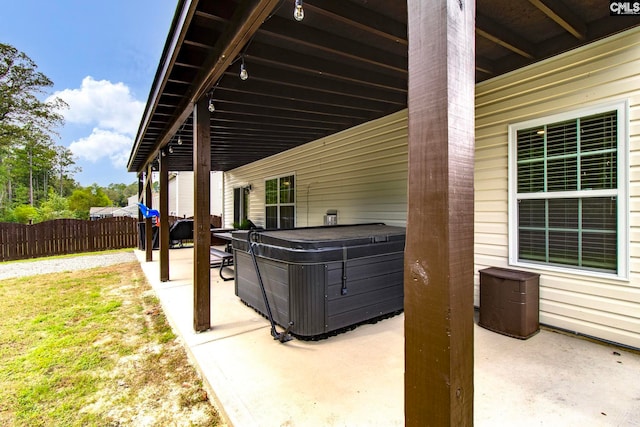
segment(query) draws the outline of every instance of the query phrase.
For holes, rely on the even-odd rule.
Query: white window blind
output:
[[[618,274],[621,253],[620,214],[626,203],[621,203],[621,190],[619,168],[621,163],[620,140],[620,107],[574,118],[545,122],[539,119],[535,124],[513,125],[512,130],[512,167],[516,171],[509,176],[516,182],[509,185],[512,189],[511,224],[515,237],[510,248],[512,261],[519,263],[537,263]]]

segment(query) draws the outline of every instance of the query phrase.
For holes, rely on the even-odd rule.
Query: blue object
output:
[[[137,203],[144,218],[152,218],[154,217],[159,218],[160,216],[159,211],[154,209],[149,209],[148,207],[141,203]]]

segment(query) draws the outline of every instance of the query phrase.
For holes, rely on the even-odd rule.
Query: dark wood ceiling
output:
[[[304,21],[293,20],[294,0],[179,0],[175,15],[128,165],[129,172],[141,172],[164,149],[171,171],[192,171],[192,111],[194,102],[204,97],[212,99],[215,107],[210,119],[212,171],[225,171],[406,108],[407,94],[407,3],[395,0],[304,0]],[[609,16],[609,3],[602,0],[476,0],[476,81],[480,82],[640,24],[640,16]],[[248,80],[240,80],[239,73],[243,60],[249,75]]]

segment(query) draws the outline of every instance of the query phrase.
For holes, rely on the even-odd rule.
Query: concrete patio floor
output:
[[[158,251],[154,251],[154,261],[145,263],[145,252],[136,251],[146,276],[161,301],[166,315],[203,377],[205,383],[231,426],[404,426],[403,404],[404,346],[403,315],[359,327],[351,331],[317,342],[295,340],[282,344],[271,339],[269,321],[244,304],[234,295],[234,281],[220,281],[217,268],[211,268],[211,308],[212,330],[196,334],[193,329],[193,250],[188,247],[170,250],[170,282],[159,282]],[[528,340],[519,340],[495,333],[475,325],[474,422],[475,426],[640,426],[640,353],[545,329]]]

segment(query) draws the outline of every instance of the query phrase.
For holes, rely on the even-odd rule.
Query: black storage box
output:
[[[527,339],[539,331],[539,274],[523,271],[492,267],[479,271],[480,277],[480,298],[479,325],[495,332],[521,339]]]
[[[366,224],[362,225],[313,227],[285,230],[261,231],[254,235],[255,239],[254,251],[275,323],[284,327],[293,322],[290,332],[299,337],[310,338],[402,310],[403,306],[403,289],[405,229],[381,224]],[[266,316],[266,309],[249,249],[247,238],[248,231],[234,231],[232,242],[235,266],[235,294],[246,303]]]
[[[146,246],[146,225],[145,221],[143,221],[138,223],[139,235],[139,239],[138,250],[145,250]],[[154,223],[152,226],[152,249],[159,249],[159,229]]]

